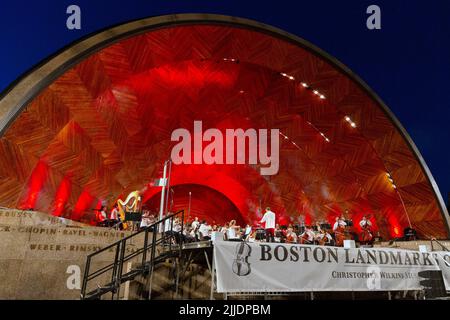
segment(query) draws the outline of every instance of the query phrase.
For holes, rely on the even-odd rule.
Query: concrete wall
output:
[[[128,235],[129,233],[87,226],[69,220],[53,217],[42,213],[0,209],[0,299],[80,299],[80,286],[87,255],[116,241]],[[108,251],[93,263],[93,268],[112,262],[114,251]],[[131,243],[129,250],[133,250],[133,243]]]

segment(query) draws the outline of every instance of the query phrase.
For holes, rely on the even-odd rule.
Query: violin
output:
[[[233,262],[232,268],[233,272],[239,276],[246,276],[250,274],[251,270],[250,264],[248,260],[251,254],[251,248],[249,244],[245,242],[241,242],[236,248],[236,253],[235,258]]]

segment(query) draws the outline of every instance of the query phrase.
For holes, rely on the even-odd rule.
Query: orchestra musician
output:
[[[106,206],[102,206],[100,210],[96,209],[97,213],[98,226],[104,227],[106,226],[108,221],[107,214],[107,210]]]
[[[198,241],[200,239],[199,230],[200,225],[199,218],[197,217],[195,217],[193,222],[191,223],[192,231],[194,235],[196,240]]]
[[[242,237],[242,238],[244,241],[248,241],[250,237],[250,236],[252,233],[252,227],[248,224],[247,224],[245,229],[244,230]]]
[[[274,236],[275,237],[274,231],[275,233],[275,223],[276,217],[275,213],[270,210],[270,207],[267,207],[264,215],[260,222],[265,224],[266,240],[268,242],[275,242]]]
[[[120,214],[117,203],[115,203],[110,213],[110,218],[109,218],[112,224],[112,226],[113,228],[122,230],[123,228],[121,223]]]
[[[237,226],[236,224],[236,220],[231,220],[227,231],[227,239],[230,241],[236,241],[241,240],[240,231],[240,226]]]
[[[303,244],[314,244],[314,241],[316,237],[316,235],[310,226],[306,226],[305,232],[300,236],[300,243]]]
[[[294,232],[292,227],[288,227],[286,234],[286,243],[296,243],[298,242],[298,238],[296,233]]]
[[[321,229],[319,233],[316,238],[319,245],[328,245],[332,244],[333,239],[331,235],[329,234],[327,230]]]
[[[368,244],[372,241],[373,237],[371,228],[372,226],[372,224],[368,218],[369,217],[364,216],[363,217],[359,224],[361,228],[361,239],[360,241],[362,245]]]
[[[335,222],[333,227],[333,231],[335,235],[336,243],[337,246],[343,246],[343,244],[345,237],[345,228],[347,225],[347,224],[344,219],[344,217],[336,217]]]

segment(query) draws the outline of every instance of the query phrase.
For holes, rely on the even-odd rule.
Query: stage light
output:
[[[312,92],[316,95],[318,95],[320,93],[316,90],[315,90]]]
[[[326,141],[329,142],[330,142],[330,139],[329,138],[325,138]]]
[[[349,122],[351,121],[350,117],[346,116],[345,119],[348,123]]]
[[[353,122],[352,121],[351,125],[354,129],[356,126],[357,125]]]
[[[295,80],[295,79],[293,76],[289,76],[290,81],[291,80]]]
[[[326,98],[322,93],[320,96],[320,99],[325,99]]]
[[[301,85],[306,88],[308,88],[308,85],[306,83],[302,82]]]

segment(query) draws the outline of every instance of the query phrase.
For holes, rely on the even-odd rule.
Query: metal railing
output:
[[[431,238],[430,243],[431,241],[431,250],[434,251],[434,247],[433,243],[436,243],[441,246],[441,248],[445,251],[450,251],[447,247],[435,238]]]
[[[110,293],[112,299],[119,298],[121,285],[139,275],[153,272],[154,265],[164,260],[168,257],[181,255],[184,237],[183,238],[184,220],[184,209],[177,212],[164,218],[149,226],[106,247],[87,256],[81,291],[81,300],[98,299],[105,294]],[[124,264],[130,262],[138,266],[124,273]],[[174,219],[180,218],[180,229],[174,231]],[[89,290],[89,285],[95,280],[97,280],[97,288]],[[103,264],[92,272],[93,264]],[[111,261],[109,256],[111,252],[114,257],[111,262],[101,263],[103,261]],[[98,260],[105,255],[109,255],[100,261],[96,261],[96,257]],[[142,243],[141,247],[136,248],[137,243]],[[99,286],[99,282],[104,284]]]

